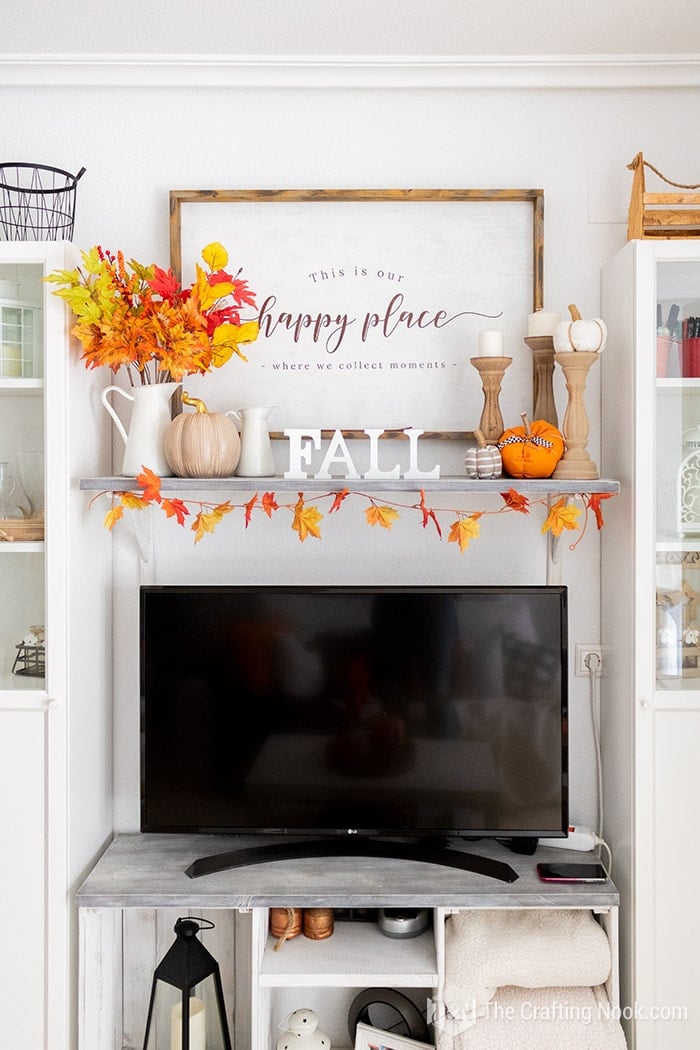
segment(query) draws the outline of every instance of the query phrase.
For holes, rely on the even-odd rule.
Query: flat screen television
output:
[[[143,586],[140,604],[141,680],[141,829],[147,831],[314,837],[314,843],[336,841],[327,852],[345,852],[336,842],[424,841],[494,837],[509,839],[564,836],[568,825],[567,731],[567,591],[561,586],[176,586]]]

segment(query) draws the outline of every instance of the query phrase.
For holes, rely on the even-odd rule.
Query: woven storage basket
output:
[[[0,523],[0,541],[35,541],[44,539],[44,522],[30,518],[1,518]]]

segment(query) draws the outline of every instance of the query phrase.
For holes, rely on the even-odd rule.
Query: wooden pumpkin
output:
[[[524,412],[521,416],[524,425],[505,430],[498,443],[498,448],[501,454],[504,469],[510,476],[518,478],[546,478],[551,476],[564,451],[564,438],[558,429],[545,420],[536,420],[531,424]]]
[[[208,412],[204,402],[183,392],[182,403],[195,407],[195,413],[181,413],[170,422],[165,434],[164,449],[166,460],[176,476],[198,478],[232,476],[239,460],[241,447],[239,434],[233,422],[225,414]]]
[[[576,305],[570,304],[568,308],[571,316],[571,321],[563,321],[555,327],[553,338],[555,352],[579,351],[600,352],[605,348],[607,340],[607,327],[601,318],[583,319]]]
[[[487,443],[481,430],[477,428],[474,433],[478,446],[468,448],[465,458],[465,473],[468,478],[499,478],[502,474],[502,462],[501,455],[497,447]]]

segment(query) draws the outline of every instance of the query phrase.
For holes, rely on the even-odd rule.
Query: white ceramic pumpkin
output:
[[[182,397],[183,403],[195,407],[195,413],[181,413],[170,422],[165,433],[164,448],[166,460],[176,476],[198,478],[232,476],[240,458],[241,441],[234,423],[225,415],[220,413],[209,413],[204,402],[183,392]]]
[[[584,319],[575,305],[571,304],[568,307],[572,320],[560,322],[555,328],[553,336],[554,349],[557,353],[572,351],[600,352],[605,348],[607,340],[607,327],[601,318]]]

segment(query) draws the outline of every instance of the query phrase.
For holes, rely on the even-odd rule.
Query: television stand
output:
[[[186,875],[192,879],[229,869],[271,862],[319,857],[372,857],[424,862],[473,872],[507,883],[515,882],[519,877],[511,866],[501,861],[453,848],[444,840],[427,839],[408,842],[383,840],[366,837],[341,837],[317,840],[313,839],[293,842],[276,842],[199,858],[186,868]]]

